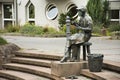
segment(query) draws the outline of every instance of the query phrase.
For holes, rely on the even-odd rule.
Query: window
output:
[[[32,4],[30,4],[29,9],[29,18],[31,19],[35,18],[35,16],[34,5]]]
[[[111,19],[110,20],[115,22],[119,22],[120,24],[120,10],[116,10],[118,9],[114,10],[110,10],[110,17]]]
[[[111,17],[111,19],[119,19],[119,10],[112,10],[110,11]]]
[[[35,8],[33,4],[29,1],[26,7],[27,9],[27,21],[32,24],[33,23],[34,25],[35,21]]]
[[[56,19],[58,14],[58,10],[56,6],[53,4],[52,4],[48,6],[47,9],[46,14],[47,18],[52,20]]]
[[[70,16],[72,16],[74,19],[77,18],[77,8],[76,10],[77,6],[74,4],[72,4],[68,6],[67,11],[69,12]]]
[[[15,24],[15,20],[14,17],[15,17],[13,13],[14,9],[13,8],[13,4],[11,3],[4,3],[2,9],[3,7],[2,11],[3,9],[3,27],[6,28],[11,25],[14,25]]]
[[[4,18],[12,18],[12,5],[10,4],[4,4]]]

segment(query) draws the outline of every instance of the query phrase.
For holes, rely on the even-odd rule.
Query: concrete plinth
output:
[[[67,62],[61,63],[57,61],[53,61],[51,65],[51,74],[59,77],[62,77],[74,75],[80,75],[81,69],[86,68],[87,68],[87,62],[86,61],[76,62]]]

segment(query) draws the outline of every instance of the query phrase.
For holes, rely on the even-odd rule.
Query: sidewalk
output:
[[[47,38],[35,37],[31,37],[15,36],[2,36],[6,39],[7,39],[8,42],[10,42],[14,43],[22,48],[26,49],[30,49],[44,51],[52,52],[63,53],[64,55],[65,46],[66,42],[66,38]],[[120,62],[120,40],[113,40],[107,39],[110,37],[92,37],[90,41],[92,44],[91,49],[91,53],[95,53],[104,54],[104,59],[106,60],[110,60],[118,62]]]
[[[91,47],[91,52],[93,53],[97,53],[104,54],[104,59],[106,60],[110,60],[118,62],[120,62],[120,40],[110,40],[109,37],[95,37],[90,40],[93,44]]]

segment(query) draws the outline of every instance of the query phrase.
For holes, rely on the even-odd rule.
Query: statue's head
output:
[[[78,12],[78,15],[84,17],[86,13],[87,10],[86,7],[82,6],[79,8],[77,8]]]

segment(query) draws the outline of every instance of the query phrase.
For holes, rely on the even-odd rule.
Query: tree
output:
[[[96,23],[100,23],[107,24],[108,20],[108,16],[107,18],[108,14],[109,6],[109,2],[106,0],[89,0],[87,5],[87,9],[89,14],[92,18],[95,23],[98,22]]]
[[[58,20],[59,22],[60,27],[63,27],[66,23],[66,14],[62,13],[61,13]]]
[[[109,24],[109,13],[108,15],[109,7],[109,2],[106,0],[103,2],[103,13],[102,24],[103,22],[105,26]]]
[[[74,20],[72,14],[72,12],[70,11],[66,13],[64,14],[65,13],[61,13],[58,20],[60,27],[63,27],[66,23],[66,16],[69,16],[71,21]]]

